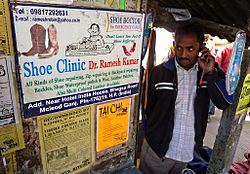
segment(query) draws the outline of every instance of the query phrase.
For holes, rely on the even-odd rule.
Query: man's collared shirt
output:
[[[175,59],[175,64],[177,69],[178,87],[178,91],[176,100],[175,105],[175,114],[173,134],[172,139],[169,145],[169,148],[165,156],[165,157],[173,159],[178,161],[187,162],[191,161],[193,159],[193,155],[195,142],[195,130],[194,126],[195,122],[194,105],[194,101],[196,94],[197,75],[198,67],[197,62],[191,69],[187,70],[183,69]]]

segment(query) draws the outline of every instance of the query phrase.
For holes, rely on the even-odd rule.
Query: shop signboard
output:
[[[12,13],[17,53],[16,60],[20,67],[20,75],[23,109],[25,118],[52,113],[85,105],[93,104],[113,99],[129,96],[138,93],[139,85],[139,80],[144,21],[144,14],[133,12],[109,11],[105,10],[87,9],[79,7],[72,7],[52,6],[28,4],[12,4]]]

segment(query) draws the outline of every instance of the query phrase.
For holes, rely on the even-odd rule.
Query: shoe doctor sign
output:
[[[56,112],[80,106],[101,102],[108,100],[132,95],[138,93],[140,66],[140,60],[142,47],[143,27],[144,15],[136,12],[123,12],[95,10],[73,7],[65,7],[24,4],[12,4],[12,12],[16,42],[16,48],[18,53],[16,60],[20,67],[20,79],[21,81],[24,116],[29,117]]]

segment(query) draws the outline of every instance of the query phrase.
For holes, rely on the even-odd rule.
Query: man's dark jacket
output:
[[[174,125],[175,102],[177,95],[178,90],[177,89],[178,83],[177,76],[177,72],[175,64],[175,57],[166,62],[154,67],[150,75],[149,80],[148,86],[147,105],[145,113],[147,120],[147,124],[145,130],[145,137],[147,141],[151,147],[160,158],[164,157],[169,147],[170,142],[172,138]],[[224,109],[231,104],[233,100],[233,96],[229,96],[226,91],[225,86],[225,73],[216,65],[216,71],[211,74],[204,75],[203,81],[201,85],[199,84],[202,72],[200,68],[197,72],[197,87],[195,99],[194,103],[195,121],[195,151],[199,152],[199,149],[202,147],[206,129],[208,116],[210,98],[216,106],[216,107],[220,109]]]

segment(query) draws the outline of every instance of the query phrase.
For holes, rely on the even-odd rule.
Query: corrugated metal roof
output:
[[[250,0],[157,0],[159,4],[160,7],[177,8],[188,9],[192,16],[192,18],[199,18],[199,20],[203,20],[212,21],[218,24],[220,24],[230,26],[244,30],[247,32],[248,36],[250,36],[250,33],[248,29],[249,28],[250,20]],[[222,35],[228,38],[232,38],[231,36],[227,36],[222,32],[221,36]],[[209,28],[210,26],[205,24],[205,28]],[[218,31],[212,31],[220,35]]]

